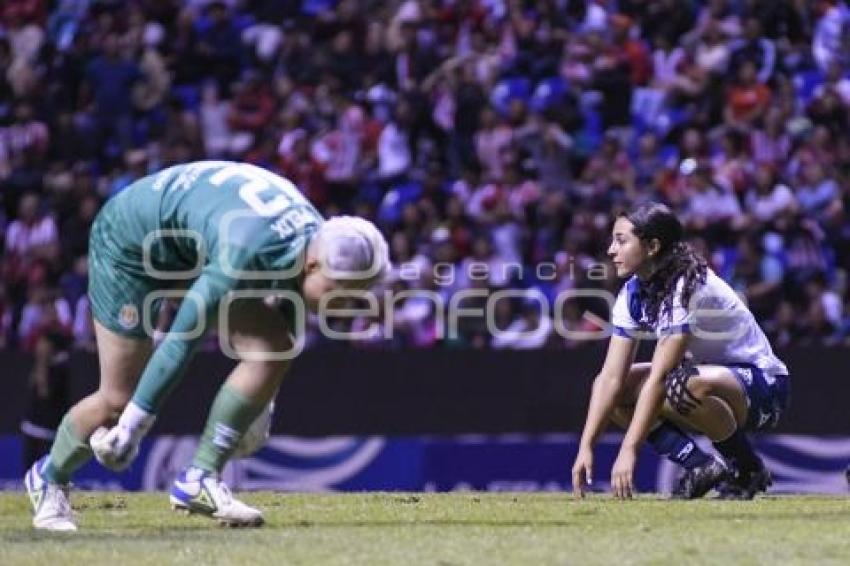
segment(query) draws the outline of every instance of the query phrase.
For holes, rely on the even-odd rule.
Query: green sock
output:
[[[80,437],[75,428],[68,412],[63,419],[59,427],[48,458],[41,472],[42,475],[48,482],[62,484],[68,483],[73,473],[84,465],[93,455],[92,451],[88,443]]]
[[[236,449],[241,438],[255,420],[265,408],[265,404],[248,398],[225,384],[218,393],[211,408],[200,443],[193,460],[192,466],[217,474],[221,472],[225,465]]]

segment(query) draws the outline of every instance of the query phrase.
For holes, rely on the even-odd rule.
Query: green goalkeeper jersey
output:
[[[202,161],[174,166],[137,181],[108,202],[92,227],[90,296],[95,319],[113,330],[123,330],[110,323],[120,311],[122,329],[140,321],[127,313],[144,311],[143,302],[149,306],[153,297],[169,296],[161,290],[176,287],[189,287],[166,338],[155,351],[142,376],[133,401],[144,409],[155,413],[163,399],[180,378],[198,342],[215,319],[222,300],[232,291],[267,290],[298,292],[305,247],[324,219],[291,182],[256,166],[222,161]]]

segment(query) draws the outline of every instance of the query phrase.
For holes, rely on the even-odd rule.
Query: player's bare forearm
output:
[[[623,442],[623,449],[631,450],[636,452],[647,436],[652,425],[660,412],[664,397],[663,381],[659,379],[654,379],[650,376],[642,389],[638,399],[634,414]]]
[[[625,378],[628,374],[637,349],[637,341],[619,336],[615,336],[611,339],[602,369],[594,382],[586,422],[581,440],[582,447],[591,448],[604,429],[614,408]]]
[[[687,334],[673,334],[661,338],[657,345],[653,356],[650,374],[639,395],[633,417],[623,442],[623,449],[637,450],[644,441],[661,410],[664,399],[664,377],[681,362],[687,348]]]
[[[581,439],[581,447],[592,448],[599,436],[606,426],[621,388],[621,381],[606,374],[601,374],[594,380],[587,418]]]

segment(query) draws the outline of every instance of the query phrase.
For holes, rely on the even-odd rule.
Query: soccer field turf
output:
[[[73,504],[80,512],[80,532],[73,534],[39,533],[31,529],[28,502],[24,494],[0,494],[0,564],[86,564],[193,564],[356,564],[451,565],[484,564],[722,563],[727,564],[850,563],[850,498],[768,496],[751,502],[670,502],[647,496],[624,504],[601,494],[579,502],[564,494],[494,494],[478,493],[434,494],[281,494],[265,493],[244,494],[245,501],[263,508],[268,523],[261,529],[244,530],[226,529],[203,517],[187,517],[171,512],[164,494],[74,493]]]

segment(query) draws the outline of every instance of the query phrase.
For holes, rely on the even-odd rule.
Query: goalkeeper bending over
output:
[[[70,477],[96,453],[98,460],[111,469],[125,469],[136,455],[141,439],[150,429],[166,397],[180,381],[194,350],[219,313],[221,342],[239,361],[215,397],[192,465],[179,474],[171,491],[171,504],[179,509],[205,514],[231,525],[262,525],[262,513],[235,499],[218,476],[252,422],[264,416],[290,363],[277,353],[292,350],[296,314],[304,311],[290,299],[277,309],[257,293],[273,293],[302,301],[308,311],[317,312],[322,295],[339,289],[366,289],[381,279],[389,265],[387,242],[371,222],[350,216],[325,220],[289,181],[252,165],[218,161],[202,161],[172,167],[138,181],[105,204],[91,229],[89,293],[95,324],[100,370],[100,388],[74,406],[64,417],[49,454],[35,463],[25,476],[25,484],[34,508],[35,528],[71,531],[77,527],[67,496]],[[156,320],[156,306],[180,278],[191,285],[163,342],[154,351],[149,320]],[[239,291],[254,291],[254,296],[239,296]]]

